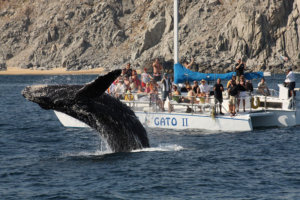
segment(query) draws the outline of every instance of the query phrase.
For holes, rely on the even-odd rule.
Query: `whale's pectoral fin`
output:
[[[87,84],[77,92],[76,97],[76,98],[80,98],[84,97],[93,98],[102,95],[113,82],[116,78],[120,76],[121,72],[120,68],[119,70],[115,70],[103,76],[99,76],[97,79],[92,82]]]

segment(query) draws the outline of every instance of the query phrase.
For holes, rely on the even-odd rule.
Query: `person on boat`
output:
[[[144,68],[144,71],[141,75],[141,85],[144,89],[146,85],[148,83],[149,83],[152,78],[152,76],[151,75],[147,73],[147,68]]]
[[[132,89],[132,91],[136,91],[141,84],[141,83],[137,75],[132,75],[131,80],[131,84],[130,85]]]
[[[269,88],[268,87],[266,83],[264,78],[262,78],[260,82],[258,84],[258,91],[256,91],[260,94],[261,94],[265,96],[269,96],[270,94]]]
[[[192,87],[189,82],[190,81],[185,81],[185,82],[182,86],[180,91],[182,92],[180,93],[188,92],[187,88]]]
[[[185,68],[190,69],[191,69],[191,65],[192,66],[194,62],[194,58],[192,58],[190,63],[187,62],[187,60],[184,60],[183,65]]]
[[[207,82],[203,79],[201,80],[200,91],[200,95],[201,97],[205,97],[206,99],[207,104],[209,100],[210,91],[210,88],[208,84],[205,83]]]
[[[196,103],[196,98],[194,97],[196,97],[194,92],[191,87],[189,87],[187,88],[188,92],[186,97],[182,97],[182,102],[187,103],[192,103],[190,104]]]
[[[141,94],[145,93],[143,88],[140,84],[138,87],[137,93],[140,94]]]
[[[235,110],[236,108],[236,100],[238,93],[238,89],[237,85],[235,81],[231,81],[230,85],[228,89],[229,93],[229,111],[231,115],[231,116],[235,116],[236,114]]]
[[[246,67],[246,65],[243,61],[242,63],[242,59],[238,59],[237,63],[235,64],[235,68],[237,79],[238,82],[240,80],[240,76],[243,75],[244,75],[244,71]]]
[[[158,58],[156,58],[152,65],[153,69],[153,79],[157,82],[159,82],[161,79],[161,73],[163,69],[163,67],[160,63]]]
[[[200,88],[197,81],[193,81],[193,83],[192,88],[195,94],[198,94],[200,92]]]
[[[130,78],[132,74],[131,64],[129,63],[128,62],[124,70],[124,76],[128,78]]]
[[[134,96],[133,96],[131,87],[130,86],[127,90],[125,95],[124,96],[124,100],[129,101],[130,101],[134,100]]]
[[[158,95],[158,89],[156,85],[154,85],[154,86],[150,92],[150,104],[154,104],[153,103],[157,105],[158,106],[160,110],[164,111],[162,106],[162,102]]]
[[[180,99],[181,94],[180,91],[179,91],[177,86],[175,85],[173,85],[172,100],[177,101],[175,102],[180,103],[181,101],[181,97]]]
[[[132,73],[131,76],[137,75],[136,76],[138,75],[136,70],[134,69],[132,69]]]
[[[183,102],[193,104],[197,103],[196,99],[196,95],[193,90],[192,87],[188,87],[187,90],[188,90],[187,97],[182,100]],[[187,107],[187,108],[186,112],[189,113],[194,112],[193,109],[188,106]],[[202,110],[201,111],[202,113]]]
[[[222,84],[221,85],[221,80],[219,77],[217,80],[217,83],[215,84],[213,89],[214,91],[215,104],[219,104],[219,108],[221,116],[222,115],[224,115],[224,113],[222,113],[222,107],[223,97],[222,93],[224,90],[224,88]]]
[[[238,88],[239,92],[237,102],[237,112],[239,112],[239,107],[241,99],[242,100],[243,108],[244,113],[245,111],[245,101],[247,97],[246,87],[246,83],[245,80],[244,75],[241,75],[240,80],[238,83]]]
[[[127,90],[129,88],[131,83],[129,78],[126,76],[124,78],[124,84]]]
[[[126,68],[124,68],[123,70],[122,68],[121,75],[119,77],[120,81],[121,79],[124,80],[126,72]]]
[[[144,92],[146,93],[150,93],[151,92],[150,83],[149,81],[147,84],[146,82],[146,86]]]
[[[291,66],[287,71],[287,73],[286,78],[284,84],[285,82],[286,87],[288,87],[288,92],[289,97],[294,96],[295,96],[295,90],[294,92],[295,84],[295,76],[293,72]]]
[[[246,80],[246,91],[250,93],[254,92],[253,91],[253,87],[252,82],[251,80]]]
[[[236,75],[233,75],[231,79],[227,82],[226,87],[229,88],[232,81],[236,81]]]
[[[119,99],[122,99],[123,98],[123,94],[124,94],[126,90],[126,85],[125,87],[124,83],[122,79],[120,79],[115,88],[114,93],[115,97]]]
[[[167,97],[170,98],[170,94],[172,89],[172,83],[167,73],[164,73],[163,79],[161,80],[162,86],[162,108],[163,112],[165,110],[164,107],[165,102]]]

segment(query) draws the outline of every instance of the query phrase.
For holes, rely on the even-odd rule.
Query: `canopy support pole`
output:
[[[174,64],[178,63],[178,56],[179,58],[178,51],[178,0],[174,0]]]

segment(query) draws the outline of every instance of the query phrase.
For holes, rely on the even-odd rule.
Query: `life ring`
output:
[[[132,101],[134,98],[132,94],[125,94],[124,100],[125,99],[127,101]]]
[[[259,97],[257,97],[255,98],[256,102],[256,104],[254,104],[254,97],[252,97],[251,100],[251,108],[256,109],[260,106],[260,101]]]

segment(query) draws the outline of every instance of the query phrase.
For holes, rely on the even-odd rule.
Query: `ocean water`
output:
[[[38,105],[28,101],[22,97],[21,92],[25,86],[35,84],[57,84],[61,83],[72,84],[84,83],[92,80],[97,76],[0,76],[0,199],[6,200],[57,199],[185,199],[234,199],[247,200],[268,199],[272,200],[291,199],[296,200],[300,199],[300,127],[265,129],[239,133],[221,132],[215,133],[204,131],[183,131],[147,129],[151,148],[125,153],[111,153],[106,151],[97,132],[91,129],[66,128],[61,125],[52,111],[43,110]],[[276,82],[284,80],[282,75],[278,79],[270,78],[266,80],[276,88]]]

